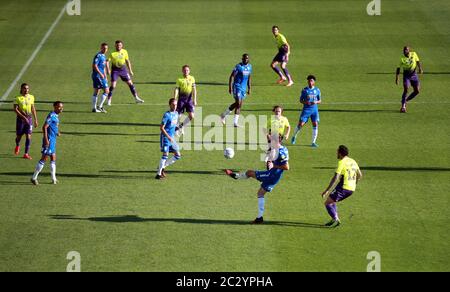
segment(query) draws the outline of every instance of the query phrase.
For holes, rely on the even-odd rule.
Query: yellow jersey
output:
[[[184,96],[189,95],[192,93],[193,89],[195,86],[195,79],[193,76],[189,75],[186,77],[182,77],[177,79],[176,82],[176,87],[179,88],[180,94]]]
[[[418,60],[419,61],[420,61],[418,56],[416,52],[410,52],[408,57],[405,57],[404,55],[401,57],[399,67],[403,69],[403,71],[414,71],[416,68]]]
[[[341,179],[338,186],[340,186],[344,189],[346,190],[355,191],[356,187],[357,177],[357,173],[359,169],[359,167],[355,160],[346,156],[338,162],[338,166],[336,170],[336,173],[341,175]]]
[[[119,50],[121,51],[112,52],[108,58],[108,61],[111,62],[112,66],[117,68],[121,68],[125,65],[127,60],[129,60],[129,58],[127,50],[123,49]]]
[[[277,134],[277,133],[282,136],[284,136],[286,133],[288,128],[290,127],[288,119],[286,117],[282,116],[278,119],[275,115],[272,115],[270,120],[268,124],[268,130],[272,131],[271,132],[271,135]]]
[[[280,49],[282,46],[287,44],[287,40],[286,40],[285,36],[279,33],[278,34],[275,38],[277,45],[278,48]]]
[[[31,115],[32,113],[32,107],[34,104],[35,99],[33,95],[29,94],[25,95],[27,96],[20,96],[16,97],[15,104],[17,104],[19,108],[23,113],[27,115]]]

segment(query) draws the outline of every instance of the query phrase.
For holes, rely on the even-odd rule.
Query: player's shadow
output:
[[[368,109],[319,109],[319,112],[335,112],[340,113],[338,112],[347,113],[362,113],[379,112],[383,112],[398,113],[398,110],[388,110]],[[242,111],[246,112],[244,111],[253,112],[268,112],[266,113],[272,112],[272,109],[247,109]],[[291,112],[289,111],[295,112],[299,112],[302,110],[299,108],[297,109],[283,109],[284,112]]]
[[[438,167],[400,167],[380,166],[364,166],[359,168],[362,170],[375,171],[407,171],[426,172],[446,172],[450,171],[450,168]],[[313,167],[316,169],[337,169],[334,167]]]
[[[245,145],[249,146],[252,145],[256,146],[263,145],[268,145],[265,143],[260,143],[240,142],[235,142],[231,143],[222,141],[223,142],[218,142],[210,141],[212,142],[202,141],[182,141],[177,143],[183,143],[201,145],[216,145],[214,144],[221,145]],[[147,143],[160,144],[160,141],[146,140],[138,140],[135,142],[142,143]],[[158,134],[157,134],[158,136],[160,135]]]
[[[198,170],[169,170],[165,172],[169,175],[172,173],[194,174],[207,175],[224,175],[224,174],[223,170],[214,171]],[[152,174],[156,171],[156,167],[154,170],[138,170],[140,171],[134,170],[107,170],[99,171],[102,173],[143,173],[147,174],[152,173]]]
[[[113,132],[115,133],[108,132],[104,133],[96,132],[73,132],[67,131],[69,132],[64,131],[63,133],[62,131],[62,135],[84,136],[158,136],[161,134],[144,134],[146,133],[141,134],[121,133]]]
[[[435,71],[437,72],[432,71],[430,72],[425,72],[422,74],[427,75],[446,75],[450,74],[450,72],[443,72]],[[395,72],[369,72],[366,74],[373,75],[390,75],[395,76]]]
[[[230,220],[208,219],[180,218],[144,218],[134,215],[113,216],[101,217],[88,217],[84,218],[71,215],[48,215],[49,218],[56,220],[76,220],[96,222],[119,223],[131,223],[160,222],[170,222],[186,224],[223,225],[252,225],[251,221],[243,220]],[[289,221],[265,221],[263,226],[285,226],[292,227],[315,228],[323,228],[330,229],[322,224]]]
[[[107,126],[136,126],[155,127],[160,127],[160,124],[144,123],[140,123],[122,122],[68,122],[63,124],[70,125],[88,125]]]
[[[147,176],[127,175],[102,174],[89,174],[67,173],[58,173],[57,176],[61,178],[82,178],[105,179],[145,179],[149,178]],[[32,172],[27,171],[29,172],[0,172],[0,176],[16,176],[32,178],[31,177]],[[41,176],[41,177],[45,177],[49,176],[49,174],[44,172]]]

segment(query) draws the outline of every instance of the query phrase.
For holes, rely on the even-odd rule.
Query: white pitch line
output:
[[[63,15],[66,10],[66,4],[65,4],[56,19],[51,26],[44,36],[43,38],[34,51],[19,73],[5,93],[4,93],[0,99],[0,106],[7,98],[16,85],[17,83],[21,78],[35,58],[48,38],[51,34],[54,29],[59,22]]]

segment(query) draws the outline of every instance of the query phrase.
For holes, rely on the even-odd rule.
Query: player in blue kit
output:
[[[108,50],[108,46],[106,43],[102,43],[99,51],[94,57],[92,65],[92,76],[94,92],[92,98],[92,112],[96,113],[101,112],[106,113],[106,110],[104,110],[103,105],[107,98],[109,93],[109,90],[107,76],[109,73],[109,64],[107,60],[106,54]],[[98,93],[102,88],[103,92],[102,99],[98,107],[97,105]]]
[[[58,181],[56,178],[56,145],[57,137],[60,136],[59,127],[59,115],[63,110],[63,102],[57,101],[53,103],[54,110],[48,114],[46,120],[42,129],[43,134],[42,157],[36,166],[35,171],[30,181],[35,185],[39,184],[37,179],[39,174],[42,170],[48,157],[50,157],[51,162],[50,163],[51,175],[52,183],[56,185]]]
[[[162,119],[160,127],[161,132],[160,137],[160,144],[162,155],[159,165],[157,174],[155,179],[162,179],[166,177],[165,168],[173,164],[181,158],[179,147],[175,140],[175,131],[177,126],[179,115],[177,111],[177,101],[175,98],[171,98],[169,101],[170,110],[165,113]],[[174,153],[173,157],[169,159],[168,158],[169,153]]]
[[[249,62],[249,54],[243,54],[242,58],[242,62],[236,65],[231,74],[229,78],[229,93],[234,95],[235,102],[228,107],[221,115],[221,122],[225,125],[226,116],[230,114],[235,109],[234,126],[239,128],[238,122],[241,109],[243,102],[246,97],[246,94],[250,95],[251,91],[251,82],[252,66]]]
[[[310,117],[312,124],[312,147],[319,147],[316,143],[318,132],[319,115],[318,106],[321,102],[321,93],[319,88],[315,87],[315,83],[316,79],[314,75],[308,75],[307,80],[308,86],[303,89],[301,93],[300,101],[303,105],[303,109],[300,117],[299,122],[294,132],[294,134],[291,140],[291,144],[296,144],[297,135]]]
[[[226,174],[235,179],[243,179],[254,178],[261,182],[261,186],[257,193],[258,201],[258,214],[257,218],[252,222],[255,224],[260,224],[264,222],[263,217],[265,206],[265,199],[264,197],[267,192],[271,192],[281,179],[282,175],[285,170],[289,170],[289,166],[288,161],[289,157],[288,150],[285,146],[279,145],[278,151],[275,158],[268,162],[268,166],[269,170],[263,171],[259,171],[249,170],[245,172],[234,172],[228,169],[225,170]]]

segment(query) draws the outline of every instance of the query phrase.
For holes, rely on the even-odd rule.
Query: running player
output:
[[[182,68],[183,77],[178,78],[176,82],[176,86],[174,90],[174,98],[177,99],[178,97],[177,110],[178,114],[181,116],[182,113],[187,112],[188,116],[185,120],[178,125],[176,129],[176,135],[179,136],[183,135],[184,131],[184,127],[194,118],[194,111],[197,104],[197,91],[194,77],[190,75],[190,66],[185,64]]]
[[[323,198],[327,197],[325,204],[326,209],[332,220],[324,225],[331,227],[336,227],[341,224],[337,210],[337,202],[341,201],[352,195],[356,188],[356,184],[362,179],[362,174],[356,161],[348,157],[349,151],[347,147],[343,145],[340,145],[337,150],[338,166],[332,179],[328,187],[322,194]],[[339,182],[335,188],[334,187],[339,180]],[[333,189],[333,192],[329,192]]]
[[[228,107],[221,115],[221,122],[225,125],[226,116],[230,114],[235,109],[234,126],[236,127],[240,127],[238,123],[240,113],[243,102],[246,97],[246,92],[249,96],[251,93],[251,82],[252,66],[249,62],[249,54],[243,54],[242,58],[242,62],[236,65],[231,74],[229,78],[229,93],[234,95],[235,102]]]
[[[320,89],[315,87],[315,83],[316,79],[314,75],[308,75],[307,80],[308,86],[303,89],[300,97],[300,101],[303,105],[303,109],[297,126],[292,137],[291,142],[292,144],[296,144],[296,139],[298,134],[309,118],[311,118],[312,126],[312,147],[319,147],[316,143],[318,132],[319,115],[318,106],[321,102],[321,94]]]
[[[277,44],[278,52],[274,58],[271,64],[271,68],[278,74],[280,79],[276,82],[280,84],[287,80],[288,80],[288,84],[285,86],[292,86],[294,83],[290,74],[286,66],[288,62],[290,53],[290,46],[286,39],[284,35],[279,32],[279,26],[272,26],[272,32],[275,38]],[[281,70],[277,66],[279,63],[281,68],[283,72],[282,74]],[[283,75],[284,72],[284,77]]]
[[[401,67],[403,70],[403,88],[404,88],[402,96],[402,106],[400,110],[401,113],[406,113],[406,108],[407,102],[415,98],[419,94],[420,88],[420,82],[417,73],[417,68],[419,74],[423,74],[423,70],[417,53],[412,51],[407,45],[403,49],[403,56],[401,57],[399,66],[396,71],[396,79],[395,81],[398,86],[398,81]],[[413,88],[413,92],[407,97],[408,91],[411,84]]]
[[[20,142],[23,135],[26,135],[25,152],[23,158],[28,159],[32,159],[29,153],[33,128],[33,123],[35,128],[38,126],[38,122],[37,118],[36,111],[34,104],[35,99],[33,95],[30,94],[30,87],[27,83],[22,83],[20,89],[20,96],[16,97],[14,105],[14,110],[17,116],[16,121],[16,138],[15,140],[16,144],[14,154],[17,155],[20,153]]]
[[[108,50],[108,43],[102,43],[99,51],[94,57],[92,67],[92,76],[94,92],[92,98],[92,112],[96,113],[101,112],[106,113],[106,110],[104,110],[103,105],[107,97],[109,92],[107,76],[109,73],[109,65],[106,60],[106,54]],[[102,99],[98,107],[97,105],[98,93],[102,88],[103,92]]]
[[[59,127],[59,115],[63,110],[63,102],[57,101],[53,103],[54,110],[48,114],[46,120],[42,129],[43,134],[42,157],[36,166],[35,171],[30,181],[35,185],[39,184],[37,179],[39,174],[42,170],[48,157],[50,157],[50,166],[52,183],[57,185],[58,181],[56,178],[56,147],[57,137],[60,136]]]

